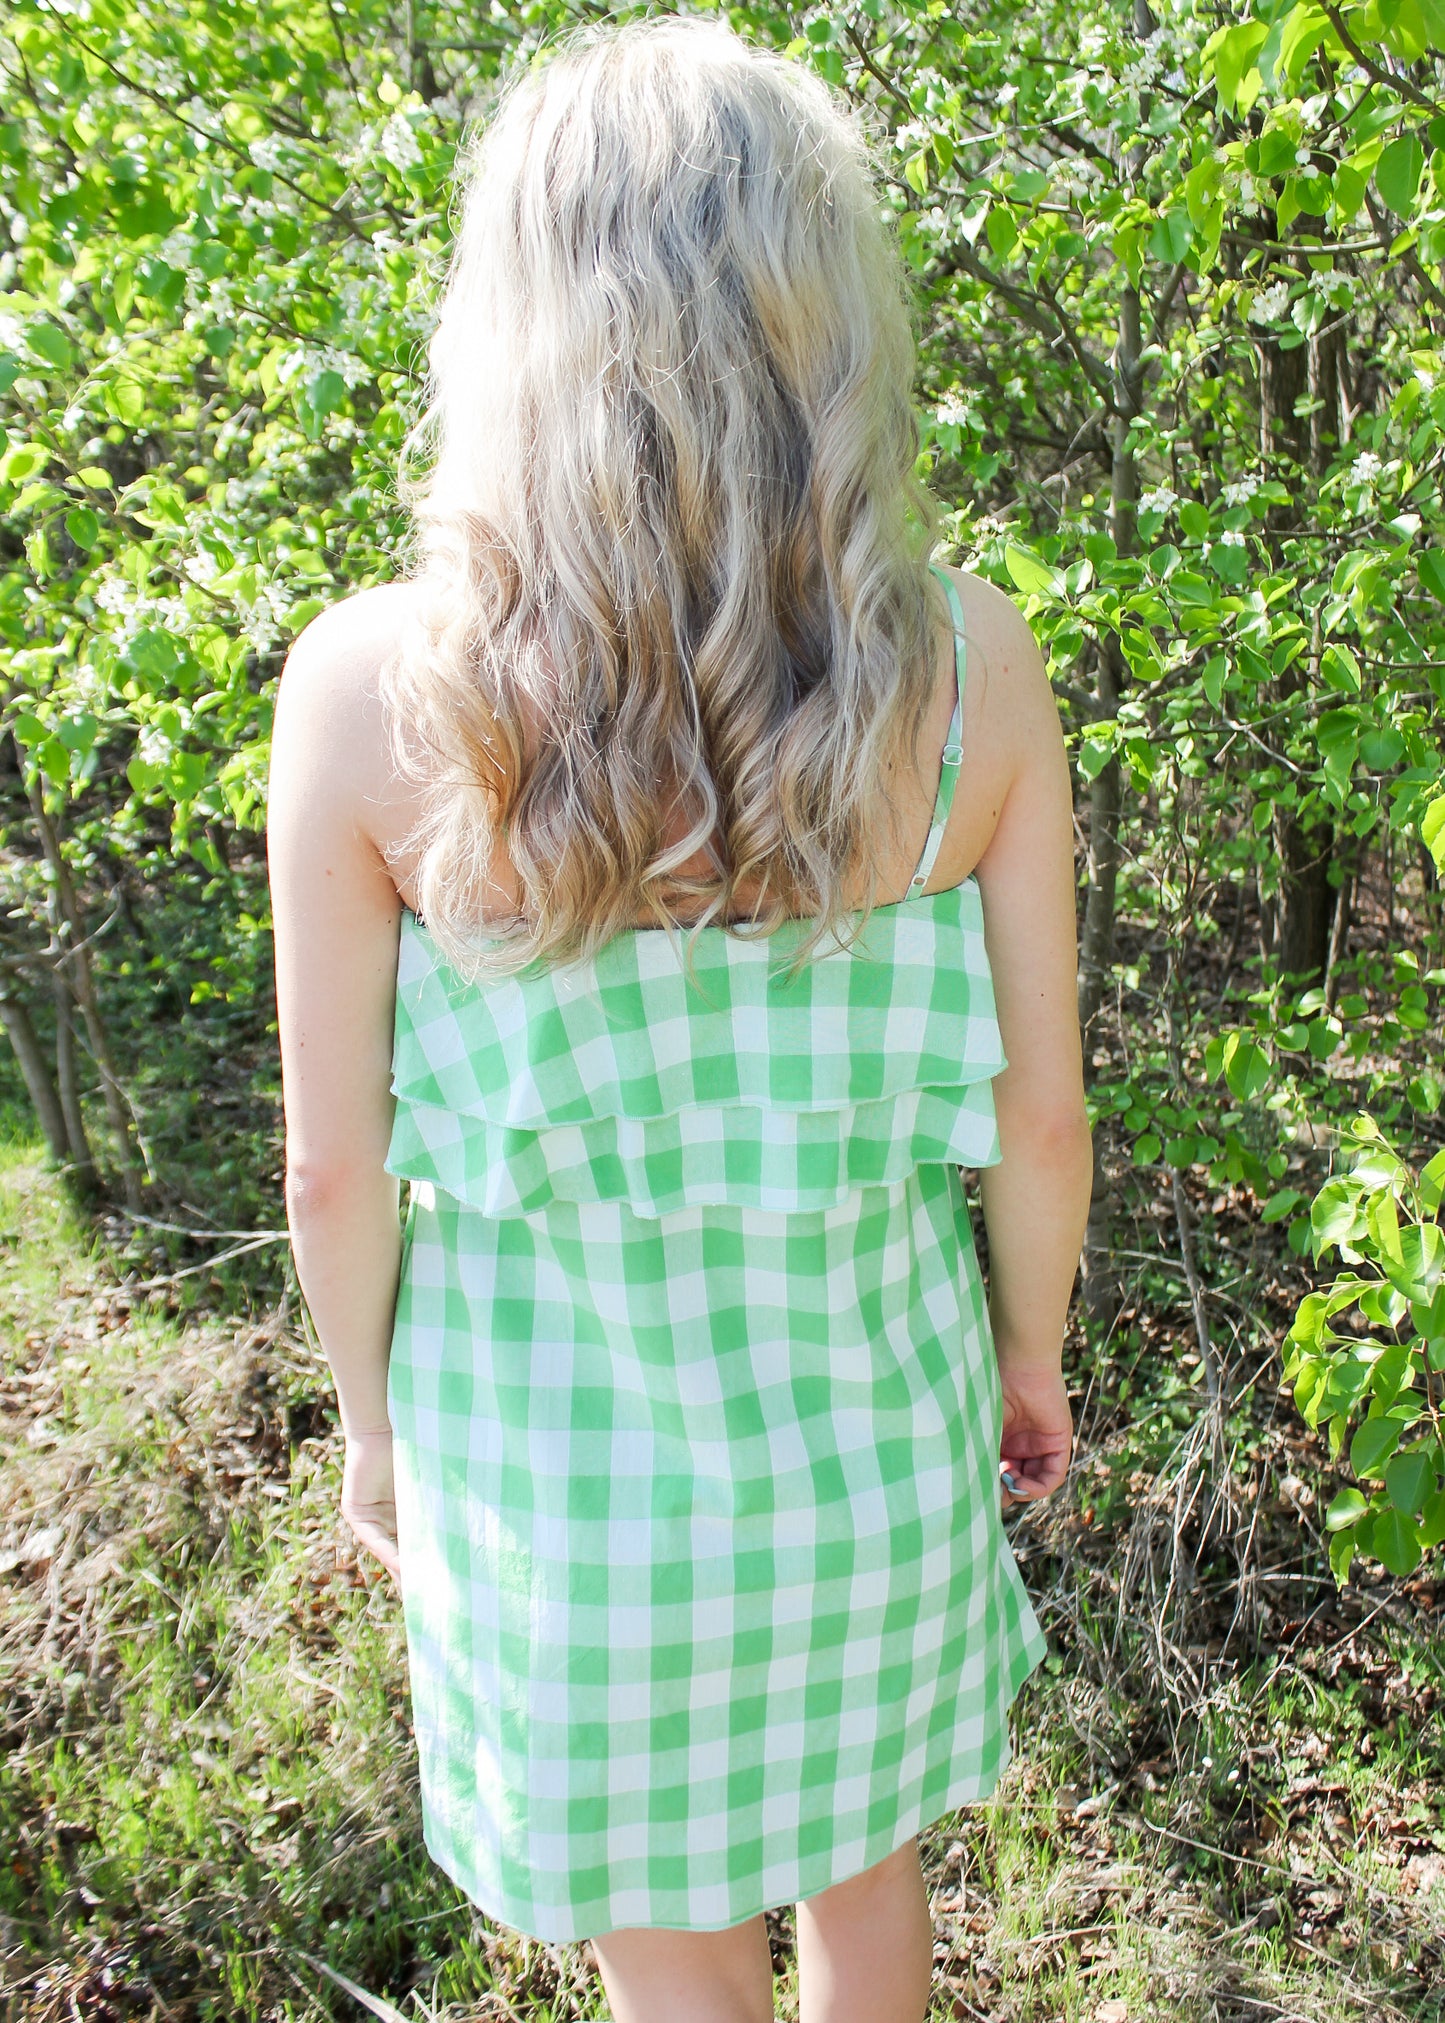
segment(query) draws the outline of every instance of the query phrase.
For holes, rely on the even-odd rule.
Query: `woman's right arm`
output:
[[[984,904],[985,930],[1007,1067],[994,1083],[1002,1162],[980,1172],[980,1190],[989,1248],[990,1314],[1004,1397],[1002,1461],[1026,1498],[1045,1495],[1065,1479],[1071,1446],[1071,1423],[1061,1371],[1062,1342],[1092,1189],[1092,1150],[1085,1103],[1076,1000],[1077,955],[1071,785],[1061,726],[1040,650],[1021,614],[1011,605],[999,620],[999,642],[991,657],[989,711],[1005,714],[998,738],[1011,754],[1009,783],[993,837],[976,868]]]

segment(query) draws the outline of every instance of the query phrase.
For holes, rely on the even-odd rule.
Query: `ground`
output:
[[[421,1844],[399,1604],[382,1570],[359,1560],[337,1509],[341,1455],[327,1372],[292,1300],[258,1320],[175,1314],[171,1283],[119,1282],[113,1257],[78,1222],[33,1147],[0,1154],[0,1741],[0,2005],[16,2021],[355,2017],[583,2019],[607,2014],[584,1954],[494,1932],[429,1861]],[[1341,1592],[1327,1574],[1319,1514],[1325,1459],[1279,1390],[1267,1302],[1226,1358],[1229,1410],[1209,1411],[1188,1353],[1188,1307],[1140,1298],[1116,1319],[1105,1352],[1071,1341],[1080,1453],[1070,1488],[1012,1534],[1052,1648],[1016,1708],[1016,1757],[995,1800],[930,1832],[924,1851],[937,1927],[936,2016],[1004,2023],[1193,2023],[1445,2018],[1445,1621],[1429,1579],[1403,1584],[1365,1569]],[[796,2016],[788,1917],[773,1918],[779,2018]]]

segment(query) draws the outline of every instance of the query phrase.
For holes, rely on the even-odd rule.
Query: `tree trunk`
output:
[[[1335,839],[1329,823],[1302,824],[1292,809],[1276,809],[1272,832],[1279,864],[1280,892],[1273,953],[1280,976],[1296,976],[1308,983],[1322,982],[1329,964],[1331,929],[1337,894],[1328,879]]]
[[[55,1083],[27,1007],[7,990],[0,990],[0,1021],[4,1026],[49,1150],[58,1164],[65,1164],[72,1154],[65,1116]]]
[[[72,997],[68,978],[58,963],[52,977],[56,1022],[56,1078],[58,1098],[64,1122],[68,1153],[68,1170],[73,1187],[86,1200],[97,1198],[103,1190],[85,1130],[77,1079]]]
[[[1334,331],[1287,350],[1267,337],[1258,345],[1261,454],[1267,463],[1278,456],[1281,441],[1291,457],[1318,481],[1325,474],[1349,418],[1343,382],[1343,333]],[[1281,975],[1292,975],[1308,983],[1321,983],[1329,966],[1331,926],[1335,894],[1328,877],[1336,840],[1334,823],[1315,814],[1303,822],[1291,808],[1275,808],[1272,828],[1280,881],[1271,951]],[[1280,676],[1277,691],[1282,700],[1298,694],[1319,675],[1318,615],[1307,673],[1298,663]],[[1284,509],[1292,525],[1310,504],[1306,498]],[[1295,412],[1302,401],[1309,413]]]
[[[95,990],[78,898],[38,781],[27,780],[27,791],[40,840],[52,875],[51,895],[55,936],[62,951],[59,961],[69,986],[69,992],[84,1021],[89,1048],[100,1077],[107,1117],[113,1137],[122,1196],[127,1208],[138,1212],[142,1205],[141,1183],[132,1148],[130,1121],[121,1085],[112,1060]]]
[[[1080,942],[1077,995],[1086,1082],[1093,1079],[1093,1026],[1101,1005],[1113,951],[1122,795],[1122,770],[1113,757],[1090,784],[1088,880]],[[1114,356],[1114,412],[1110,419],[1111,463],[1110,532],[1119,556],[1133,553],[1136,544],[1137,464],[1130,445],[1129,421],[1142,407],[1143,375],[1140,295],[1137,288],[1127,285],[1121,298],[1118,340]],[[1096,1125],[1094,1148],[1094,1184],[1081,1261],[1082,1292],[1086,1311],[1099,1325],[1110,1325],[1119,1308],[1120,1282],[1112,1251],[1110,1190],[1105,1162],[1105,1132]],[[1096,693],[1102,717],[1113,718],[1125,687],[1126,665],[1117,635],[1103,639],[1097,659]],[[1141,35],[1152,33],[1154,24],[1146,8],[1136,7]]]

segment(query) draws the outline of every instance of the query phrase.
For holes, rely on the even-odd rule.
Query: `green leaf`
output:
[[[1241,1032],[1232,1032],[1226,1040],[1223,1059],[1225,1078],[1230,1091],[1241,1102],[1252,1101],[1267,1089],[1271,1074],[1271,1065],[1265,1052],[1252,1038]]]
[[[1147,1131],[1135,1141],[1133,1152],[1133,1164],[1141,1166],[1151,1166],[1158,1160],[1161,1150],[1161,1141],[1157,1134]]]
[[[1355,1475],[1362,1478],[1379,1477],[1388,1458],[1395,1451],[1401,1431],[1399,1422],[1389,1417],[1367,1418],[1356,1430],[1350,1446],[1350,1466]]]
[[[1395,1401],[1411,1368],[1411,1353],[1407,1342],[1391,1342],[1376,1359],[1370,1372],[1370,1387],[1383,1409]],[[1365,1295],[1361,1302],[1362,1306],[1369,1295]]]
[[[1432,801],[1428,806],[1421,821],[1422,838],[1434,861],[1438,873],[1445,878],[1445,796]]]
[[[44,469],[49,460],[49,453],[41,446],[30,443],[15,443],[0,458],[0,479],[13,484],[22,484]]]
[[[1267,23],[1260,21],[1249,21],[1211,35],[1203,53],[1206,75],[1212,69],[1222,110],[1234,112],[1241,82],[1253,67],[1254,61],[1268,34]]]
[[[1427,1498],[1421,1515],[1420,1526],[1421,1544],[1427,1548],[1433,1548],[1445,1542],[1445,1489]]]
[[[1438,1487],[1432,1452],[1428,1446],[1418,1446],[1396,1454],[1386,1467],[1384,1479],[1387,1493],[1395,1509],[1411,1517],[1419,1516],[1429,1494]]]
[[[1316,735],[1326,776],[1342,796],[1349,786],[1359,747],[1360,724],[1358,715],[1351,709],[1326,710],[1317,720]]]
[[[1018,241],[1018,228],[1007,206],[994,206],[989,210],[985,223],[985,232],[991,249],[998,258],[1005,259]]]
[[[1445,1234],[1436,1223],[1409,1225],[1399,1232],[1399,1257],[1391,1253],[1381,1254],[1381,1267],[1392,1284],[1410,1301],[1423,1304],[1431,1302],[1445,1275]]]
[[[1433,547],[1424,549],[1416,557],[1416,567],[1422,586],[1439,599],[1445,602],[1445,549]]]
[[[1371,1199],[1367,1212],[1367,1226],[1369,1233],[1381,1256],[1397,1264],[1404,1260],[1398,1212],[1393,1194],[1384,1192]]]
[[[1370,1551],[1390,1572],[1403,1579],[1416,1570],[1422,1557],[1422,1547],[1419,1529],[1413,1521],[1393,1508],[1388,1508],[1375,1513]]]
[[[1357,1533],[1354,1527],[1339,1530],[1330,1538],[1328,1551],[1331,1571],[1339,1586],[1344,1586],[1357,1544]]]
[[[1366,1499],[1358,1489],[1352,1487],[1343,1489],[1332,1501],[1325,1514],[1326,1530],[1333,1533],[1355,1525],[1363,1515],[1368,1507]]]
[[[1404,739],[1393,726],[1386,726],[1367,733],[1360,741],[1360,756],[1367,769],[1373,773],[1387,772],[1397,764],[1405,750]]]
[[[1004,543],[1004,562],[1010,576],[1017,588],[1025,594],[1035,594],[1061,600],[1065,594],[1063,574],[1036,554],[1013,543]]]
[[[100,524],[98,515],[90,508],[80,507],[66,513],[64,525],[68,534],[77,547],[87,551],[94,546],[99,534]]]
[[[43,323],[30,327],[26,332],[26,341],[33,353],[62,372],[70,370],[73,359],[72,347],[64,332],[54,325]]]
[[[1416,194],[1424,163],[1423,147],[1414,133],[1397,137],[1382,152],[1375,168],[1375,183],[1382,199],[1398,217],[1404,218]]]
[[[1314,4],[1300,4],[1296,4],[1281,16],[1277,58],[1271,67],[1271,82],[1278,88],[1283,82],[1298,85],[1303,64],[1330,32],[1330,23],[1322,8]]]
[[[107,412],[115,419],[129,426],[135,426],[141,422],[146,412],[145,392],[135,380],[121,378],[111,383],[105,389],[103,396]]]
[[[1173,265],[1183,261],[1193,241],[1193,232],[1187,208],[1177,207],[1156,221],[1148,240],[1148,250],[1155,259]]]
[[[165,234],[179,221],[178,215],[170,206],[161,190],[153,188],[141,192],[137,200],[117,209],[114,214],[115,226],[123,238],[133,241],[147,236]]]
[[[1425,1115],[1435,1115],[1445,1100],[1445,1083],[1433,1069],[1426,1068],[1407,1085],[1406,1095],[1413,1108]]]

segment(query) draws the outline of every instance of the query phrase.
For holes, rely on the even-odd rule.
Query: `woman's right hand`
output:
[[[401,1573],[397,1537],[392,1431],[389,1426],[346,1435],[341,1500],[341,1512],[361,1546],[376,1557],[401,1587]]]
[[[1038,1500],[1060,1486],[1067,1474],[1072,1448],[1072,1416],[1062,1372],[1056,1364],[999,1364],[1003,1403],[1000,1461],[1003,1509],[1008,1509],[1014,1502]]]

